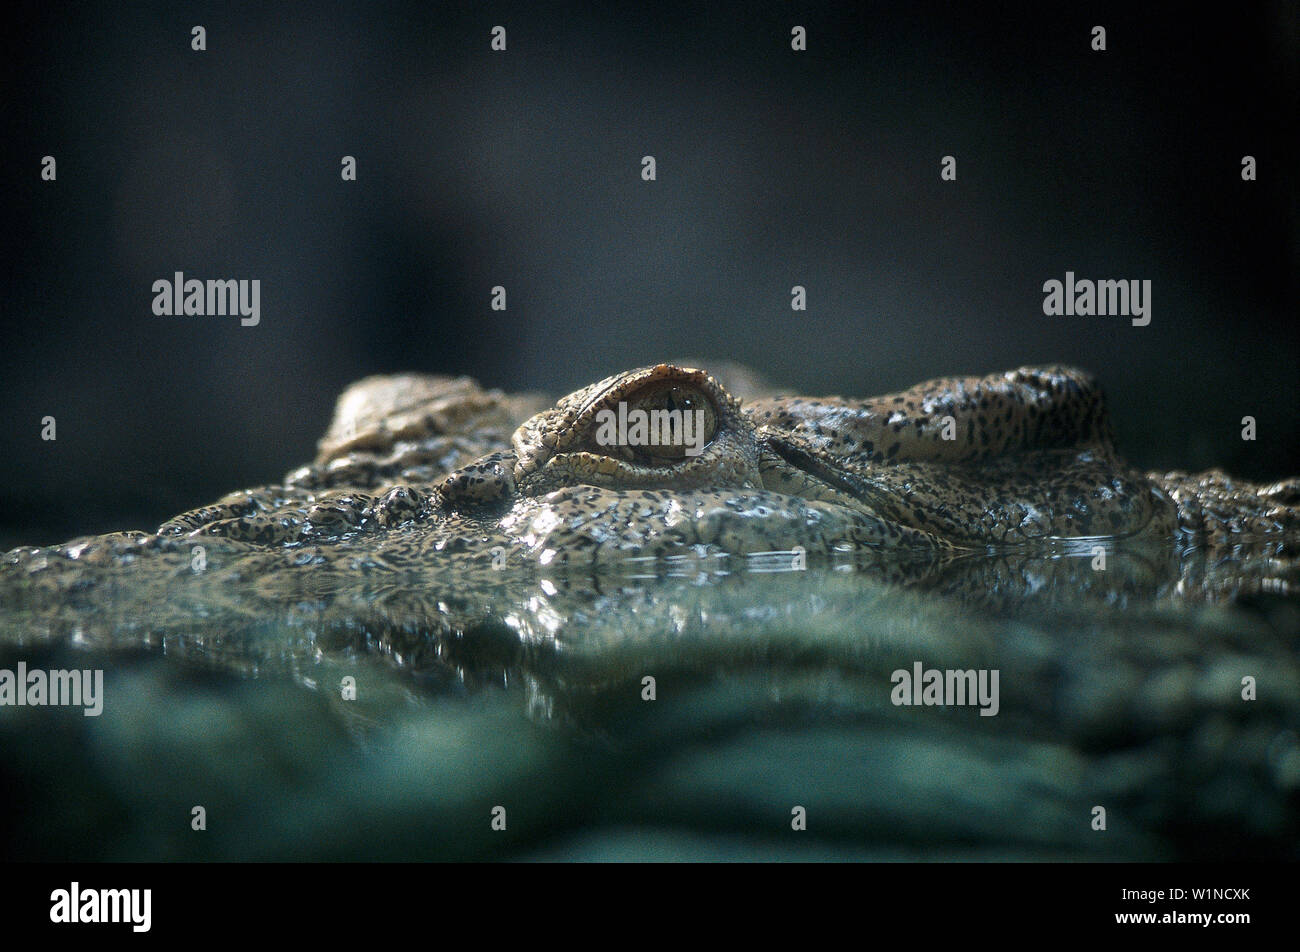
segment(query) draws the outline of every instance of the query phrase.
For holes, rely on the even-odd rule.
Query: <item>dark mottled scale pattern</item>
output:
[[[304,584],[288,565],[311,573],[313,591],[345,586],[355,576],[449,559],[490,573],[504,564],[591,567],[635,557],[663,557],[704,550],[742,554],[806,549],[810,557],[853,548],[936,555],[958,549],[1028,546],[1049,538],[1191,535],[1211,542],[1300,532],[1300,482],[1253,485],[1218,472],[1143,474],[1126,465],[1114,450],[1103,396],[1092,377],[1066,367],[1025,368],[980,378],[944,378],[875,399],[760,397],[742,404],[704,371],[663,364],[621,373],[576,392],[548,409],[539,397],[485,391],[466,378],[401,376],[369,378],[346,390],[315,462],[291,472],[283,484],[244,491],[171,519],[154,533],[117,534],[7,553],[0,567],[54,593],[75,591],[116,568],[156,565],[162,580],[190,570],[193,546],[209,546],[213,565],[269,587]],[[709,406],[715,424],[700,454],[669,460],[605,453],[591,441],[594,412],[665,384],[690,392]],[[953,439],[942,439],[949,417]],[[279,551],[288,562],[266,561]]]

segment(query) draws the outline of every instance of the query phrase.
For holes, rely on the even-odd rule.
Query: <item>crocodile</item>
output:
[[[1139,472],[1117,454],[1102,392],[1088,374],[1058,366],[942,380],[868,400],[782,396],[744,368],[676,361],[617,374],[558,400],[484,389],[470,379],[409,374],[366,378],[344,391],[314,460],[273,485],[233,493],[157,528],[13,550],[0,558],[0,668],[107,668],[104,717],[47,718],[44,708],[0,707],[1,778],[19,794],[23,857],[117,859],[500,857],[507,834],[484,833],[489,804],[509,804],[511,830],[584,829],[598,815],[612,828],[789,829],[791,803],[807,804],[822,837],[868,854],[1123,859],[1294,857],[1300,822],[1300,670],[1296,657],[1296,480],[1257,485],[1214,473]],[[1000,713],[895,706],[892,677],[916,666],[1000,671]],[[677,440],[601,428],[639,411],[682,421]],[[209,836],[194,836],[185,803],[225,818]],[[1099,836],[1091,825],[1093,804],[1106,804],[1116,835]],[[646,704],[647,674],[658,680],[659,704]],[[1244,700],[1243,683],[1259,678],[1259,700]]]
[[[669,362],[620,372],[546,406],[545,397],[484,389],[470,378],[405,374],[370,377],[346,388],[314,462],[290,472],[281,484],[234,492],[213,504],[168,519],[155,533],[127,532],[79,539],[57,546],[16,548],[0,559],[0,585],[34,600],[87,591],[118,569],[140,579],[156,567],[161,582],[189,568],[199,546],[204,560],[224,558],[264,592],[303,570],[336,575],[435,566],[492,569],[519,565],[574,572],[708,555],[863,561],[888,568],[899,581],[950,578],[954,560],[976,576],[1009,556],[1153,543],[1181,553],[1211,553],[1215,576],[1174,587],[1181,594],[1228,598],[1242,589],[1287,588],[1295,571],[1291,554],[1300,527],[1300,479],[1258,485],[1218,472],[1140,472],[1123,460],[1116,450],[1102,389],[1091,375],[1068,366],[1028,367],[982,377],[937,378],[901,392],[867,399],[778,395],[742,368],[727,368],[735,394],[707,371]],[[601,432],[602,415],[659,411],[698,421],[697,446],[670,437],[656,444]],[[981,562],[961,558],[976,553],[1003,558]]]

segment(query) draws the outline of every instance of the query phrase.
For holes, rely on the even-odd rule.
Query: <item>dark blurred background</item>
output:
[[[0,548],[156,524],[233,489],[274,480],[311,457],[339,389],[364,374],[407,370],[469,374],[492,386],[565,392],[617,370],[684,354],[745,361],[795,390],[867,395],[944,374],[992,372],[1031,362],[1067,362],[1097,371],[1109,391],[1123,451],[1142,466],[1226,469],[1257,478],[1300,472],[1296,255],[1297,4],[1151,8],[901,5],[889,9],[784,0],[730,4],[574,5],[480,3],[33,6],[10,16],[5,64],[7,197],[0,351]],[[151,283],[178,270],[191,277],[261,279],[261,325],[245,329],[235,317],[155,317]],[[1122,317],[1044,317],[1042,283],[1070,270],[1080,277],[1152,280],[1153,320],[1143,328]],[[340,157],[357,157],[358,181],[340,181]],[[940,181],[940,157],[957,157],[958,181]],[[808,311],[791,312],[790,288],[807,287]],[[656,156],[658,181],[641,181],[641,156]],[[793,25],[808,28],[808,51],[790,50]],[[507,27],[507,52],[488,49],[495,24]],[[57,158],[57,183],[39,179],[44,154]],[[1240,440],[1242,416],[1257,417],[1258,441]],[[1090,50],[1090,28],[1106,26],[1107,52]],[[207,28],[207,52],[190,51],[193,25]],[[490,288],[506,286],[508,310],[490,309]],[[1258,181],[1240,180],[1245,154],[1257,157]],[[57,442],[40,440],[43,416],[57,418]]]

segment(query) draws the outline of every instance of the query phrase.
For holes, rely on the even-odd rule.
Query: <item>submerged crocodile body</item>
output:
[[[1125,464],[1114,448],[1103,395],[1089,375],[1066,367],[1025,368],[986,377],[936,379],[906,391],[865,400],[770,396],[737,371],[741,400],[705,371],[664,364],[610,376],[543,409],[541,398],[483,390],[471,379],[408,375],[368,378],[345,391],[314,463],[289,473],[283,484],[239,492],[170,520],[153,533],[116,533],[45,549],[15,548],[0,566],[9,585],[45,598],[86,589],[117,569],[139,578],[157,564],[161,581],[191,567],[193,553],[243,566],[262,591],[273,591],[281,572],[332,570],[341,576],[388,569],[528,566],[602,571],[631,561],[787,553],[804,560],[849,559],[889,565],[900,580],[934,579],[938,568],[973,552],[1006,557],[1118,544],[1153,544],[1185,552],[1246,554],[1246,560],[1211,558],[1218,575],[1178,586],[1180,594],[1229,595],[1243,588],[1289,587],[1295,531],[1300,530],[1300,480],[1256,485],[1214,473],[1142,473]],[[697,429],[664,429],[665,440],[605,428],[619,414],[655,419],[685,419]]]

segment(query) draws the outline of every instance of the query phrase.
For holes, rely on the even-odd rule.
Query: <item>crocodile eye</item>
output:
[[[715,436],[717,428],[717,412],[711,399],[699,389],[683,384],[657,384],[629,394],[622,400],[610,404],[597,413],[594,442],[601,452],[633,459],[638,457],[652,461],[676,461],[699,455]]]

